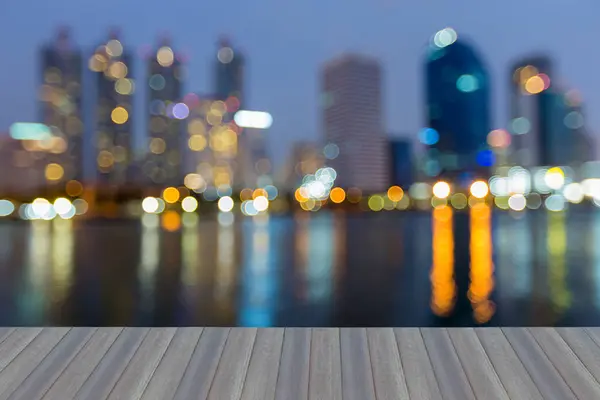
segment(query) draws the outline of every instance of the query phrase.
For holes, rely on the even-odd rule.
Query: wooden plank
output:
[[[173,338],[176,332],[177,328],[152,328],[146,336],[108,397],[108,400],[135,400],[140,399],[145,389]]]
[[[180,400],[187,400],[192,399],[206,400],[214,376],[226,341],[230,330],[229,328],[205,328],[190,361],[180,384],[176,392],[175,399]]]
[[[18,400],[28,400],[41,398],[58,377],[87,342],[95,332],[96,328],[73,328],[67,334],[52,350],[16,390],[11,394],[11,399]]]
[[[579,399],[600,399],[600,386],[596,380],[577,356],[571,349],[554,328],[530,328],[529,331],[539,345],[570,388]]]
[[[241,398],[243,400],[273,400],[275,396],[276,385],[282,351],[284,329],[280,328],[262,328],[257,331],[256,340],[250,362]]]
[[[15,331],[15,328],[0,328],[0,344],[12,333]]]
[[[241,396],[248,367],[252,353],[257,331],[257,328],[238,328],[231,331],[228,338],[215,374],[208,398],[210,400],[238,400]]]
[[[559,400],[572,399],[576,399],[575,396],[532,336],[525,328],[503,328],[502,330],[542,395],[544,399],[554,399]]]
[[[29,344],[0,374],[0,399],[5,400],[16,390],[40,362],[44,359],[69,331],[69,328],[46,328],[38,335]]]
[[[586,367],[589,372],[593,375],[598,382],[600,382],[600,348],[585,330],[581,328],[557,328],[556,330]]]
[[[311,330],[307,328],[286,328],[284,333],[282,355],[279,370],[279,375],[276,387],[276,394],[275,398],[278,400],[306,400],[308,396],[310,356],[310,352]]]
[[[458,400],[475,399],[473,391],[447,332],[445,328],[423,328],[421,330],[426,347],[441,391],[444,395],[444,399],[454,399]]]
[[[339,328],[313,328],[312,333],[312,338],[309,373],[309,400],[342,400],[342,379],[341,364],[340,341],[340,332]]]
[[[477,328],[475,331],[503,385],[511,399],[536,400],[542,400],[542,396],[529,374],[523,365],[502,331],[498,328]]]
[[[109,349],[123,330],[123,328],[99,328],[53,384],[43,398],[45,400],[61,400],[73,398],[100,362]]]
[[[342,384],[343,398],[347,400],[364,400],[375,399],[373,376],[370,359],[367,336],[365,328],[342,328],[340,333],[341,349],[342,379]]]
[[[76,394],[75,398],[79,400],[105,400],[108,396],[116,383],[148,333],[149,328],[125,328],[109,349],[87,380]]]
[[[176,333],[167,351],[160,362],[143,394],[142,399],[147,400],[157,400],[172,399],[183,376],[202,333],[203,328],[178,328]]]
[[[503,386],[475,332],[473,328],[466,328],[464,329],[447,329],[448,333],[474,392],[477,398],[489,400],[496,399],[509,400],[508,394]]]
[[[394,333],[391,328],[372,328],[367,330],[368,341],[375,391],[378,400],[409,399],[408,391]]]
[[[42,329],[43,328],[19,328],[4,340],[0,345],[0,374],[21,351],[38,336]]]
[[[394,329],[400,357],[407,384],[408,391],[411,399],[421,400],[422,399],[441,400],[442,398],[438,384],[434,374],[432,365],[419,328],[397,328]]]

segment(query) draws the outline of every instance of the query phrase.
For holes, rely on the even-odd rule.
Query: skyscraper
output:
[[[151,183],[161,186],[181,184],[182,178],[181,154],[184,145],[182,125],[180,120],[187,118],[189,114],[189,107],[184,103],[179,103],[182,95],[182,81],[184,72],[179,55],[174,52],[170,45],[169,40],[163,39],[158,48],[152,53],[148,63],[148,79],[149,91],[147,109],[150,113],[147,129],[149,137],[148,146],[148,156],[143,166],[143,173],[149,178]]]
[[[328,62],[323,68],[321,88],[324,102],[323,106],[324,132],[326,141],[339,147],[339,156],[328,163],[337,173],[336,184],[345,187],[357,187],[366,192],[373,192],[385,189],[388,183],[388,151],[387,142],[382,125],[382,117],[381,68],[377,61],[361,55],[347,54]]]
[[[413,167],[412,144],[408,139],[395,138],[389,140],[389,147],[391,163],[391,183],[407,189],[413,182]]]
[[[132,160],[132,141],[133,131],[132,126],[134,82],[132,78],[132,58],[119,39],[117,31],[113,30],[110,34],[108,40],[99,46],[89,60],[89,69],[96,73],[94,80],[96,87],[95,138],[94,142],[98,182],[102,185],[124,185],[128,180],[129,167]]]
[[[551,164],[552,158],[549,147],[552,142],[552,130],[557,128],[554,119],[553,111],[561,106],[560,94],[553,90],[549,90],[554,76],[552,61],[547,56],[536,56],[520,60],[514,64],[510,71],[510,120],[509,131],[512,135],[511,156],[511,164],[527,167],[532,167]]]
[[[238,107],[244,103],[244,74],[245,60],[242,53],[234,49],[227,38],[222,37],[218,44],[217,56],[215,62],[215,74],[214,81],[215,87],[214,94],[218,100],[225,101],[229,98],[233,97],[238,100]]]
[[[429,176],[439,175],[468,180],[475,176],[487,174],[487,169],[493,162],[493,153],[487,148],[486,139],[490,129],[490,90],[488,73],[478,54],[469,44],[458,39],[456,32],[449,27],[436,33],[431,42],[427,54],[425,69],[426,105],[426,128],[420,132],[420,141],[428,146],[424,171]]]
[[[41,51],[41,71],[42,81],[40,89],[40,120],[51,128],[53,137],[46,145],[49,151],[43,154],[43,161],[46,165],[48,182],[54,184],[76,179],[81,181],[83,174],[83,137],[84,127],[82,119],[82,61],[80,51],[75,49],[70,41],[68,28],[61,28],[54,41],[44,46]]]

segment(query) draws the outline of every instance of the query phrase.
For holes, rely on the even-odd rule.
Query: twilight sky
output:
[[[0,37],[4,38],[0,53],[0,133],[17,121],[32,121],[36,118],[37,50],[39,45],[53,36],[59,24],[71,25],[74,42],[83,48],[87,57],[97,43],[106,38],[110,26],[121,26],[121,39],[126,48],[156,43],[157,34],[169,31],[175,50],[184,50],[190,57],[186,92],[209,92],[216,39],[222,33],[228,34],[235,45],[242,48],[248,60],[247,80],[248,108],[266,110],[273,114],[274,124],[270,131],[270,149],[277,164],[287,157],[290,143],[303,139],[316,140],[321,136],[318,106],[318,70],[323,61],[344,51],[357,51],[380,58],[384,68],[385,124],[389,133],[414,136],[423,123],[422,65],[424,50],[430,36],[442,27],[451,26],[475,43],[493,77],[494,127],[506,127],[506,76],[509,63],[516,58],[532,52],[547,52],[555,58],[560,76],[553,79],[581,91],[586,106],[588,125],[593,132],[600,132],[600,66],[599,26],[600,4],[597,0],[428,0],[411,2],[403,0],[226,0],[222,1],[182,0],[104,0],[92,1],[70,0],[0,0]],[[135,78],[143,71],[139,62],[134,68]]]

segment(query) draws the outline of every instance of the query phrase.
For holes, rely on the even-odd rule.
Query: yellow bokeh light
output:
[[[308,199],[305,195],[304,190],[303,192],[302,188],[298,188],[295,192],[295,198],[299,203],[303,203],[307,201]]]
[[[97,157],[97,163],[99,167],[104,168],[110,168],[114,163],[114,158],[113,154],[108,151],[104,150],[100,152],[99,153]]]
[[[192,190],[198,190],[202,188],[205,184],[205,182],[201,175],[193,173],[192,173],[185,175],[184,181],[184,185],[188,188]]]
[[[534,66],[528,65],[518,70],[519,74],[520,81],[523,85],[531,78],[538,75],[539,71]]]
[[[188,145],[191,151],[202,151],[206,148],[207,144],[207,140],[204,136],[199,134],[195,134],[190,137],[188,141]]]
[[[395,202],[399,202],[402,198],[404,196],[404,192],[403,189],[398,186],[393,186],[388,189],[387,194],[388,198],[392,201]]]
[[[67,182],[65,189],[66,192],[69,196],[74,197],[81,195],[83,191],[83,187],[81,183],[75,180],[70,180],[72,181]]]
[[[369,208],[373,211],[380,211],[382,210],[384,205],[384,201],[382,197],[377,195],[376,195],[369,197],[368,204]]]
[[[151,152],[154,154],[163,154],[166,149],[166,145],[165,141],[161,138],[155,138],[151,139],[149,147]]]
[[[262,196],[263,197],[268,198],[268,194],[265,189],[259,188],[257,189],[255,189],[252,195],[252,198],[255,199],[258,197]]]
[[[174,55],[173,50],[169,47],[165,47],[160,48],[157,53],[157,61],[160,65],[164,67],[168,67],[172,65],[174,61]]]
[[[127,110],[123,107],[119,106],[112,110],[111,117],[112,121],[117,124],[122,124],[126,123],[129,117]]]
[[[62,166],[56,163],[51,163],[46,166],[45,171],[45,176],[47,180],[52,181],[56,181],[61,179],[64,175],[64,170]]]
[[[461,193],[457,193],[452,196],[450,200],[452,207],[459,210],[462,209],[466,208],[468,201],[467,197],[463,194]]]
[[[450,194],[451,190],[450,186],[447,182],[441,181],[439,182],[438,182],[433,186],[432,191],[434,195],[435,196],[439,198],[447,198]]]
[[[471,185],[470,190],[471,194],[476,198],[480,199],[484,198],[488,195],[489,189],[487,183],[483,181],[476,181]]]
[[[330,198],[332,202],[337,204],[341,203],[345,200],[346,196],[346,195],[345,191],[341,188],[340,187],[336,187],[331,190],[330,194]]]
[[[165,202],[172,204],[178,201],[180,197],[180,193],[178,189],[174,187],[169,187],[165,189],[164,190],[162,196]]]
[[[124,63],[119,61],[119,62],[112,63],[109,67],[107,73],[108,76],[114,79],[122,79],[126,77],[128,72],[128,68],[127,67]]]
[[[123,95],[130,95],[133,93],[134,89],[134,85],[132,80],[130,79],[120,78],[122,79],[118,79],[115,83],[115,91],[120,94]]]
[[[532,77],[527,80],[524,86],[526,91],[530,94],[537,94],[541,93],[544,89],[545,87],[545,83],[543,79],[539,76],[538,77],[537,75]]]
[[[106,44],[105,49],[108,55],[112,57],[119,57],[122,55],[123,51],[123,47],[119,40],[114,39],[112,40],[111,40]]]

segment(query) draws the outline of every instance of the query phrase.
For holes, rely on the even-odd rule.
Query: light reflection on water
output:
[[[532,212],[521,214],[495,213],[484,205],[460,213],[443,206],[431,214],[391,213],[384,214],[302,213],[288,217],[218,218],[185,213],[177,226],[163,223],[157,215],[145,215],[141,220],[112,222],[69,220],[0,223],[0,300],[0,325],[120,325],[369,326],[583,325],[600,325],[600,216],[600,212],[580,210],[566,213]]]

